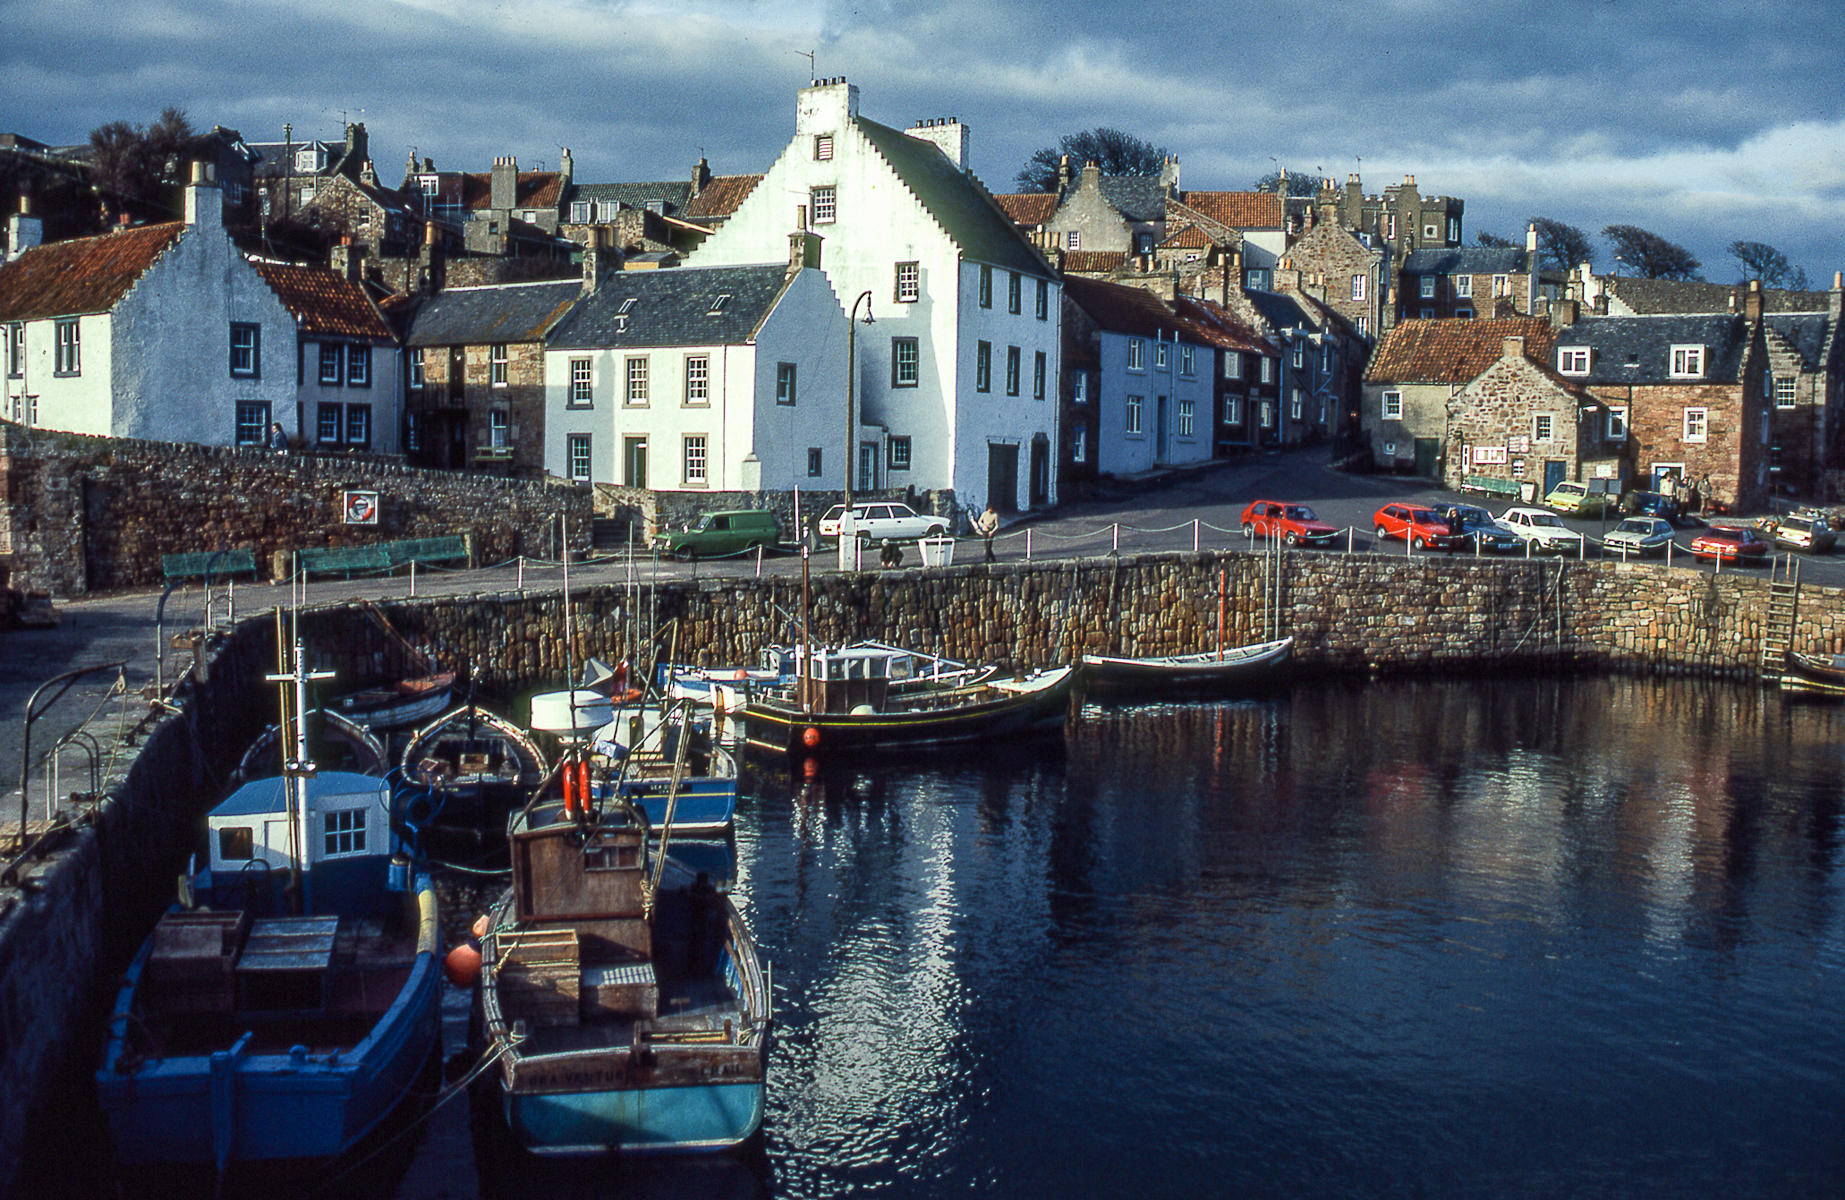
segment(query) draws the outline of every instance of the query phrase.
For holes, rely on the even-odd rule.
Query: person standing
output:
[[[991,563],[996,561],[992,548],[993,538],[999,526],[999,516],[989,501],[984,510],[974,522],[974,530],[983,540],[985,553],[984,562]]]
[[[289,448],[288,437],[280,421],[271,424],[268,440],[269,448],[278,453],[286,453]]]

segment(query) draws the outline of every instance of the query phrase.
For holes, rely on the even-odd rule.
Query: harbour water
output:
[[[753,768],[734,840],[735,890],[773,967],[778,1022],[763,1143],[754,1153],[709,1162],[509,1163],[477,1155],[465,1104],[441,1108],[378,1189],[403,1200],[503,1196],[1131,1196],[1809,1196],[1845,1192],[1845,706],[1802,704],[1750,688],[1676,681],[1523,679],[1301,686],[1271,698],[1186,707],[1086,708],[1065,737],[795,776],[773,763]],[[462,1033],[466,1004],[452,1003],[450,1035]]]

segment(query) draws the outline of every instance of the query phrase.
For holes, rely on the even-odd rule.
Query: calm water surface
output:
[[[1198,1193],[1289,1196],[1801,1196],[1845,1194],[1845,871],[1841,856],[1845,707],[1799,705],[1745,688],[1645,681],[1515,681],[1303,687],[1269,700],[1180,708],[1086,709],[1063,741],[988,747],[948,763],[829,773],[804,785],[759,769],[734,836],[735,890],[774,969],[778,1026],[762,1152],[712,1163],[537,1164],[478,1171],[462,1106],[442,1110],[388,1190],[409,1200],[482,1195],[837,1196],[1155,1196]]]

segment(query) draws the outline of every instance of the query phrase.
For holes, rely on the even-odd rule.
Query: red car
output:
[[[1375,536],[1381,541],[1387,538],[1400,538],[1410,541],[1414,549],[1456,549],[1471,544],[1465,531],[1456,532],[1444,517],[1434,509],[1425,505],[1393,502],[1379,509],[1374,518]]]
[[[1281,537],[1289,547],[1303,543],[1319,546],[1330,545],[1341,531],[1320,520],[1309,506],[1303,504],[1258,500],[1247,505],[1241,514],[1241,528],[1245,537]]]
[[[1741,563],[1762,560],[1769,552],[1769,545],[1747,527],[1711,526],[1691,540],[1691,551],[1695,559],[1722,562]]]

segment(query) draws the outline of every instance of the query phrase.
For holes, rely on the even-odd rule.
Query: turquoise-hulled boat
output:
[[[128,969],[115,1001],[96,1084],[118,1165],[182,1163],[225,1169],[233,1163],[335,1156],[353,1147],[408,1096],[439,1045],[438,905],[430,878],[414,873],[394,822],[390,784],[374,775],[318,770],[298,752],[281,776],[244,783],[208,815],[209,862],[189,878],[185,901],[164,914]],[[297,721],[297,748],[307,747],[305,725]]]
[[[749,1141],[762,1124],[771,1024],[770,980],[744,921],[729,897],[703,875],[691,876],[649,849],[648,827],[609,804],[600,815],[572,803],[545,800],[516,815],[509,828],[513,884],[489,916],[479,985],[483,1050],[497,1061],[497,1111],[519,1146],[541,1155],[721,1150]]]

